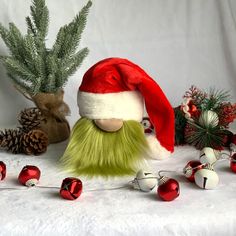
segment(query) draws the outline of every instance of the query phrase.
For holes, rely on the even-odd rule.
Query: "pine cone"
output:
[[[21,152],[21,139],[22,133],[23,133],[21,129],[7,129],[4,131],[0,131],[0,148],[4,149],[13,153],[13,154],[17,154]]]
[[[42,113],[39,108],[34,107],[36,108],[27,108],[20,112],[18,116],[18,120],[19,122],[22,126],[25,132],[27,132],[31,130],[39,128],[41,121],[44,119]]]
[[[30,155],[39,155],[45,152],[46,152],[48,144],[48,135],[44,132],[42,130],[36,129],[34,130],[32,130],[27,133],[23,134],[21,138],[22,150],[25,154]]]

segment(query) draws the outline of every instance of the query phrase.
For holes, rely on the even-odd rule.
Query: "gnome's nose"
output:
[[[123,120],[121,119],[98,119],[94,120],[94,122],[98,128],[99,127],[102,130],[108,132],[115,132],[122,128],[123,124]]]

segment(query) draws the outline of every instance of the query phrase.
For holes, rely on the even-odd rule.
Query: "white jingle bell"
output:
[[[152,173],[147,171],[139,170],[136,175],[136,177],[132,182],[132,186],[136,189],[146,192],[148,192],[152,190],[157,184],[157,179]]]
[[[201,163],[203,164],[208,163],[208,164],[212,164],[218,160],[219,158],[220,160],[220,152],[209,147],[206,147],[202,149],[200,153],[200,158],[199,158]]]
[[[209,167],[206,167],[197,171],[194,176],[195,180],[196,185],[203,189],[215,189],[219,182],[219,178],[217,174],[211,166],[207,166]]]
[[[199,121],[200,125],[207,127],[210,126],[215,127],[217,126],[219,122],[219,118],[216,112],[214,112],[209,110],[207,111],[203,111],[200,116]]]

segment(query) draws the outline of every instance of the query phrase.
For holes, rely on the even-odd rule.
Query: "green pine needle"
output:
[[[205,147],[211,147],[215,149],[222,147],[224,144],[224,138],[226,134],[227,133],[218,126],[210,126],[212,125],[204,126],[199,125],[201,124],[190,122],[192,121],[188,121],[188,124],[191,129],[192,127],[192,131],[188,133],[185,137],[187,143],[194,146],[199,149],[201,149]]]
[[[222,90],[218,90],[214,88],[210,88],[207,98],[203,100],[203,102],[201,106],[202,108],[202,110],[212,110],[217,112],[219,109],[222,103],[229,100],[230,99],[230,95],[229,91]]]
[[[174,108],[175,116],[175,145],[180,145],[185,143],[184,136],[184,129],[186,125],[187,121],[185,117],[184,116],[183,112],[181,111],[179,107],[175,107],[177,108]]]
[[[1,56],[0,59],[6,67],[9,77],[18,88],[32,96],[40,92],[54,93],[62,88],[68,80],[68,77],[71,76],[82,63],[88,53],[87,47],[77,51],[83,31],[85,27],[89,10],[93,2],[88,1],[87,5],[83,7],[79,14],[68,24],[60,28],[56,41],[51,50],[46,47],[46,37],[48,33],[49,19],[49,12],[44,0],[33,0],[30,8],[31,12],[31,16],[26,17],[27,30],[27,34],[23,35],[13,22],[9,24],[9,30],[0,23],[0,35],[10,52],[10,56]]]

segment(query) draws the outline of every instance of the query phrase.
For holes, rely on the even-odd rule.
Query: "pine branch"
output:
[[[35,36],[36,38],[37,34],[36,29],[34,25],[33,24],[33,23],[28,15],[26,18],[26,23],[28,27],[28,32],[27,30],[28,34],[31,34]]]
[[[84,48],[78,52],[73,56],[71,58],[68,62],[68,64],[67,68],[65,68],[68,77],[71,76],[82,63],[84,59],[88,54],[89,52],[88,48]]]
[[[213,88],[210,88],[209,94],[207,98],[203,101],[202,108],[204,110],[210,110],[217,111],[219,110],[222,103],[229,100],[230,96],[229,92],[227,91],[221,90],[217,90]]]
[[[62,88],[67,81],[69,76],[73,74],[88,54],[88,49],[85,48],[76,53],[83,30],[84,30],[89,9],[93,3],[90,0],[87,4],[73,20],[73,21],[59,30],[55,43],[51,51],[46,48],[45,38],[48,32],[49,16],[48,9],[45,4],[45,0],[32,0],[31,13],[31,17],[26,17],[26,23],[28,28],[26,37],[25,35],[24,37],[14,23],[9,23],[9,30],[4,27],[0,24],[0,35],[11,53],[11,56],[0,56],[0,58],[6,66],[9,76],[20,91],[24,94],[25,92],[31,95],[40,92],[55,92]]]
[[[0,34],[4,42],[7,46],[8,47],[10,47],[9,43],[8,38],[9,31],[0,23]]]
[[[31,10],[31,14],[35,27],[37,30],[37,35],[39,35],[44,40],[48,32],[49,14],[48,8],[47,8],[45,4],[45,0],[33,0],[33,4],[30,8]]]
[[[65,58],[74,53],[75,53],[76,50],[81,38],[81,35],[85,27],[86,23],[87,16],[92,3],[93,2],[89,1],[86,6],[83,7],[79,14],[75,16],[75,17],[71,23],[60,28],[59,32],[57,36],[56,41],[54,45],[52,50],[54,55],[58,56],[60,58]]]
[[[21,79],[20,79],[17,77],[9,73],[8,74],[9,78],[11,79],[17,88],[17,90],[19,90],[23,95],[26,94],[33,94],[33,90],[32,90],[31,86],[30,86]]]
[[[7,69],[10,74],[15,75],[20,77],[24,80],[32,83],[33,85],[35,82],[36,78],[34,74],[29,70],[27,66],[26,66],[22,63],[15,59],[10,57],[9,57],[3,61]]]

